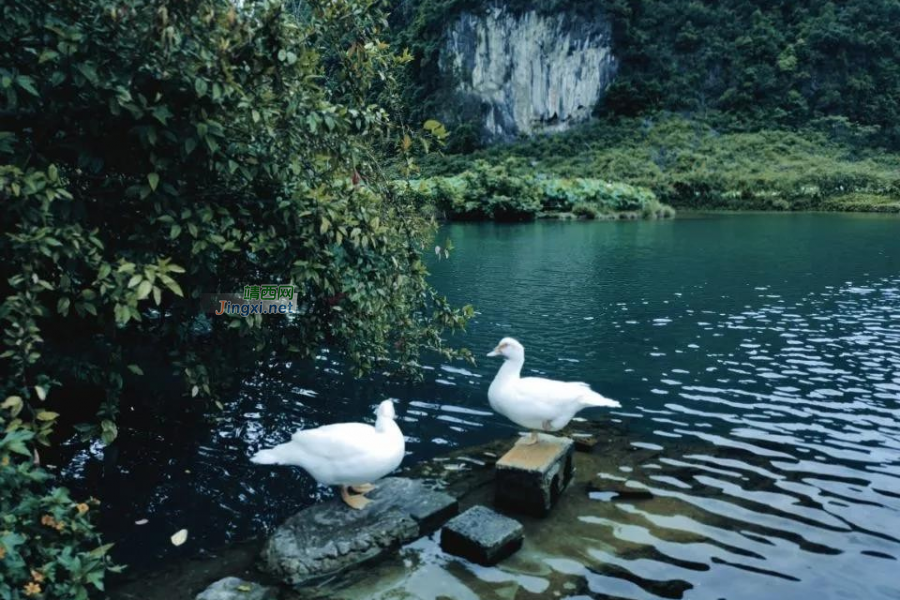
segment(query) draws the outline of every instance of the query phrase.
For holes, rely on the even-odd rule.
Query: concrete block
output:
[[[462,557],[482,565],[493,565],[513,554],[522,546],[524,535],[523,527],[518,521],[502,515],[486,507],[477,505],[447,522],[441,532],[441,547],[445,552]]]
[[[555,504],[572,479],[574,471],[573,460],[574,444],[571,439],[543,434],[539,434],[539,442],[531,445],[518,443],[496,463],[495,486],[495,504],[506,511],[518,512],[535,516],[546,516]]]

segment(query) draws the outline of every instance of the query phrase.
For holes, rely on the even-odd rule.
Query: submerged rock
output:
[[[444,551],[483,565],[493,565],[516,552],[522,546],[524,535],[524,528],[518,521],[502,515],[484,506],[476,505],[449,521],[444,527],[441,533],[441,547]]]
[[[652,491],[639,482],[628,480],[616,480],[596,477],[587,482],[587,486],[588,492],[597,492],[613,494],[612,500],[648,500],[654,498]]]
[[[212,584],[196,596],[195,600],[274,600],[278,597],[276,590],[253,582],[249,582],[236,577],[227,577]]]
[[[291,585],[309,584],[318,579],[334,575],[348,568],[376,558],[434,530],[459,511],[455,498],[443,492],[433,490],[419,481],[396,477],[382,480],[376,489],[367,495],[373,502],[362,510],[353,510],[337,499],[309,507],[291,517],[275,530],[266,543],[261,553],[265,570]]]

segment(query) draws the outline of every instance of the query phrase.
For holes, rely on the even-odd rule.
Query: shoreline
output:
[[[703,450],[709,453],[728,454],[729,450],[715,448],[701,442],[677,442],[666,448],[640,441],[633,431],[619,422],[580,420],[557,434],[575,440],[575,477],[551,514],[543,519],[508,513],[524,525],[526,545],[515,555],[491,570],[498,577],[511,578],[507,585],[551,555],[562,561],[582,561],[580,544],[584,519],[617,522],[623,518],[619,505],[639,504],[661,514],[678,513],[683,507],[675,508],[667,494],[660,496],[643,481],[642,468],[658,469],[657,459],[672,460]],[[441,553],[438,532],[408,544],[384,557],[335,576],[314,586],[294,588],[281,584],[259,568],[259,557],[266,538],[256,538],[226,545],[216,551],[174,563],[157,570],[148,569],[126,575],[109,587],[111,600],[191,600],[212,583],[230,575],[278,589],[279,600],[296,600],[311,598],[338,598],[352,600],[386,597],[402,591],[415,598],[415,592],[437,584],[429,580],[435,568],[452,576],[481,597],[493,595],[492,582],[479,579],[475,565]],[[402,469],[393,475],[415,479],[458,498],[460,512],[478,504],[493,507],[494,464],[519,438],[503,437],[481,445],[457,449]],[[589,582],[577,573],[559,572],[548,578],[548,588],[540,593],[550,593],[550,588],[560,592],[591,594]],[[642,544],[629,544],[620,550],[624,555],[639,558],[651,555],[653,548]],[[604,547],[620,543],[610,530],[602,529],[594,541]],[[677,536],[687,542],[701,541],[702,534],[682,530]],[[660,582],[660,592],[668,593],[671,582]],[[718,495],[721,490],[709,489],[697,493]],[[526,577],[523,587],[530,586]]]

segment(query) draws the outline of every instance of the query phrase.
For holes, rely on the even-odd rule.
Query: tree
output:
[[[325,345],[340,350],[355,369],[412,370],[422,349],[452,354],[442,341],[442,331],[463,326],[470,309],[454,310],[428,285],[420,251],[431,236],[433,223],[393,194],[379,172],[379,151],[408,151],[411,132],[371,98],[388,97],[401,62],[380,39],[386,25],[378,0],[308,0],[293,14],[276,1],[233,3],[226,0],[9,0],[0,9],[0,200],[0,282],[4,330],[0,368],[4,390],[0,422],[9,432],[27,432],[26,441],[47,445],[62,397],[70,386],[88,386],[99,400],[97,425],[86,431],[113,442],[119,399],[128,386],[152,386],[149,368],[163,367],[182,382],[185,397],[213,398],[234,364],[226,359],[237,349],[251,365],[263,356],[310,356]],[[292,284],[301,298],[293,317],[208,315],[203,293],[240,291],[247,284]]]
[[[70,380],[88,380],[102,388],[106,397],[100,417],[112,420],[125,379],[142,374],[138,349],[149,346],[166,351],[191,395],[214,396],[212,365],[222,358],[218,350],[237,343],[255,352],[309,354],[325,345],[339,347],[360,370],[390,364],[409,368],[422,348],[446,352],[440,331],[464,324],[463,312],[451,310],[426,282],[420,251],[430,232],[430,222],[395,198],[380,178],[376,149],[397,138],[397,147],[408,147],[408,132],[393,123],[387,110],[367,100],[393,79],[399,61],[377,37],[385,22],[374,0],[310,1],[298,20],[277,2],[251,3],[239,9],[226,0],[199,0],[170,2],[81,0],[70,3],[15,1],[4,8],[2,89],[5,95],[0,182],[4,204],[2,241],[4,300],[0,314],[7,324],[3,357],[8,391],[37,407],[52,390]],[[245,284],[270,282],[291,283],[301,292],[296,318],[206,318],[201,293],[239,291]],[[36,419],[34,407],[23,414]]]

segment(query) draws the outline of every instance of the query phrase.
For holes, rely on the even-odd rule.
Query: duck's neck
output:
[[[403,436],[399,428],[394,419],[386,417],[380,417],[376,418],[375,429],[380,433],[397,434]]]
[[[506,381],[519,379],[524,362],[524,358],[509,358],[504,361],[495,378],[495,381]]]

